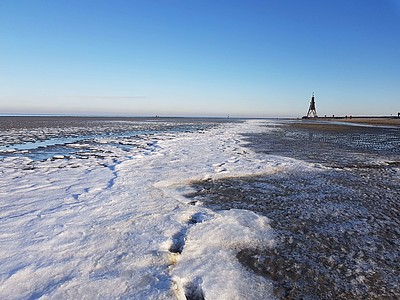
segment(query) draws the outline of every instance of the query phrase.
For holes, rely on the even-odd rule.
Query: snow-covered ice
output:
[[[248,121],[243,123],[225,123],[204,131],[159,134],[143,137],[142,145],[124,149],[112,145],[118,137],[98,139],[96,146],[99,155],[86,155],[66,157],[60,154],[43,161],[35,161],[23,156],[3,158],[0,162],[0,299],[82,299],[86,298],[181,299],[192,297],[211,299],[272,299],[272,287],[268,280],[245,269],[235,257],[242,248],[256,248],[261,244],[274,246],[273,233],[267,218],[246,210],[212,211],[184,197],[190,181],[270,173],[285,168],[320,168],[314,165],[288,159],[257,154],[243,147],[239,134],[267,130],[260,121]],[[86,152],[88,148],[78,142],[69,146]]]

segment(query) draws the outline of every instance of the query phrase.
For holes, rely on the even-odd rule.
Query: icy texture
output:
[[[67,299],[102,298],[161,299],[204,297],[208,299],[266,299],[271,297],[271,286],[267,279],[256,275],[238,263],[236,255],[243,248],[257,249],[261,242],[264,246],[273,244],[272,232],[267,218],[246,210],[239,210],[217,213],[188,200],[181,194],[189,192],[184,186],[194,180],[221,178],[254,174],[274,173],[278,169],[296,167],[313,168],[313,166],[290,160],[261,156],[242,147],[238,134],[242,133],[267,130],[255,122],[223,124],[206,131],[182,132],[165,132],[137,137],[100,137],[87,143],[79,142],[67,145],[78,153],[66,156],[55,151],[51,159],[33,160],[22,154],[3,157],[0,162],[0,299],[34,299],[38,298]]]
[[[190,229],[186,239],[181,257],[172,273],[177,286],[177,292],[178,298],[185,299],[185,297],[195,299],[268,299],[272,292],[272,284],[264,278],[252,273],[248,273],[236,258],[238,251],[251,247],[255,249],[258,247],[273,246],[270,226],[267,219],[250,212],[241,210],[230,210],[221,212],[212,218],[201,221]],[[244,272],[248,275],[243,276]]]
[[[247,135],[248,147],[269,155],[283,155],[323,165],[321,168],[306,168],[302,165],[283,168],[272,174],[198,182],[191,187],[196,191],[188,194],[190,201],[202,201],[204,205],[214,209],[248,209],[271,218],[271,225],[274,230],[276,243],[274,248],[242,250],[237,257],[247,267],[273,281],[275,296],[285,299],[398,299],[400,294],[400,128],[386,128],[345,126],[340,128],[325,124],[306,126],[302,123],[289,126],[274,127],[272,131]]]

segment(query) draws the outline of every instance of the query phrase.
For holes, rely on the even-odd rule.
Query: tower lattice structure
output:
[[[308,118],[315,118],[319,117],[317,115],[315,104],[315,99],[314,94],[313,92],[311,99],[310,105],[307,115]]]

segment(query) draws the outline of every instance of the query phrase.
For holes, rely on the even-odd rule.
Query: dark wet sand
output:
[[[235,208],[248,209],[269,217],[276,234],[277,246],[272,249],[244,249],[237,254],[238,260],[250,270],[273,281],[275,288],[275,296],[280,299],[400,299],[400,131],[372,127],[357,127],[331,124],[322,127],[318,124],[307,126],[300,122],[283,125],[280,129],[268,133],[247,135],[248,148],[262,153],[289,157],[320,164],[329,168],[318,171],[302,170],[290,170],[270,175],[199,182],[192,184],[196,192],[186,196],[194,199],[215,210]]]
[[[312,128],[316,126],[321,128],[325,128],[328,130],[334,127],[339,125],[335,123],[343,123],[343,127],[341,127],[341,130],[347,130],[346,123],[355,125],[357,124],[377,126],[391,126],[400,127],[400,118],[394,117],[389,118],[379,117],[375,118],[371,117],[364,117],[362,118],[320,118],[313,120],[312,119],[302,120],[303,125],[300,125],[304,127]]]
[[[337,119],[336,121],[340,122],[355,123],[372,125],[389,126],[400,126],[400,119],[399,117],[385,118],[376,118],[370,117],[372,118],[351,118]]]

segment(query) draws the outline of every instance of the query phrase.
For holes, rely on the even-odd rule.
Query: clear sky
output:
[[[37,113],[122,115],[251,116],[256,117],[303,116],[307,111],[311,94],[315,91],[318,115],[395,115],[400,109],[400,0],[155,0],[105,1],[95,0],[41,1],[0,0],[0,113]]]

